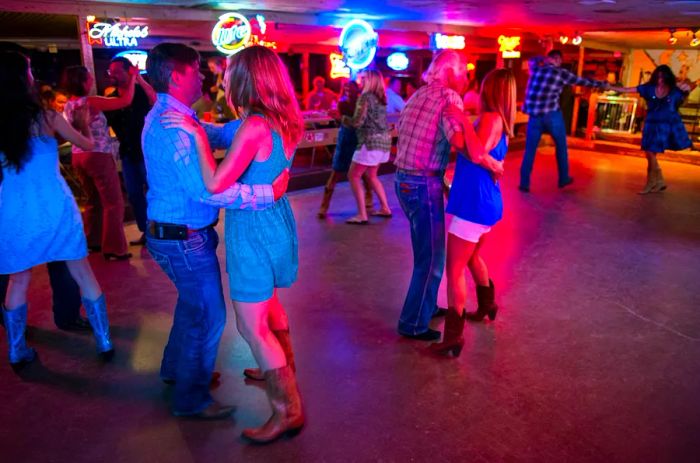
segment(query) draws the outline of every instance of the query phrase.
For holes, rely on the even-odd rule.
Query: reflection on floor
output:
[[[300,236],[300,273],[297,285],[280,293],[290,315],[300,383],[308,416],[307,428],[298,436],[263,448],[241,443],[240,430],[268,418],[269,409],[262,390],[243,381],[241,369],[254,364],[251,353],[236,331],[232,311],[221,345],[217,369],[224,375],[216,399],[239,406],[232,421],[213,423],[190,422],[170,417],[168,408],[170,389],[159,381],[157,371],[175,300],[175,290],[145,251],[135,247],[131,262],[104,262],[97,254],[90,257],[108,299],[117,354],[113,364],[101,367],[95,359],[91,337],[57,331],[51,321],[46,268],[36,268],[31,289],[29,343],[38,349],[42,362],[23,383],[4,362],[0,366],[0,453],[4,462],[40,462],[363,461],[695,461],[700,451],[700,368],[700,166],[661,162],[670,188],[665,193],[639,197],[645,167],[642,159],[576,151],[571,152],[574,186],[557,191],[554,159],[545,148],[537,159],[530,195],[517,192],[519,153],[510,157],[503,186],[506,207],[504,221],[495,227],[484,250],[502,309],[496,322],[466,326],[466,348],[458,360],[437,360],[425,355],[426,344],[400,339],[394,330],[410,276],[412,260],[408,227],[394,196],[392,175],[383,177],[394,211],[394,219],[373,219],[369,227],[350,227],[342,222],[355,212],[347,182],[338,186],[327,220],[316,219],[321,188],[291,193]],[[129,239],[137,238],[137,231],[129,225]],[[6,350],[6,337],[1,334],[0,349]]]

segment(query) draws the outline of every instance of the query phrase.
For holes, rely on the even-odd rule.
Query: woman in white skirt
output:
[[[358,100],[353,118],[344,117],[346,124],[356,127],[358,141],[356,150],[354,154],[348,176],[357,205],[358,213],[345,223],[364,225],[368,224],[368,217],[366,209],[364,192],[362,188],[362,177],[366,172],[371,187],[378,197],[380,202],[380,210],[369,212],[372,216],[391,217],[392,213],[389,207],[385,191],[377,176],[378,165],[389,160],[391,145],[391,138],[387,123],[387,102],[383,79],[380,71],[370,70],[360,74],[358,82],[362,88],[362,92]]]

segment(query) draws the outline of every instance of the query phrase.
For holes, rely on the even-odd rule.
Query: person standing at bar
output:
[[[223,419],[231,415],[233,407],[223,406],[214,401],[209,392],[217,352],[226,317],[219,262],[216,254],[218,235],[215,229],[220,208],[235,208],[258,209],[272,206],[286,191],[289,171],[284,172],[271,184],[250,186],[234,183],[227,189],[216,195],[207,193],[197,159],[196,147],[187,134],[179,130],[164,127],[160,117],[167,111],[179,113],[192,117],[195,113],[190,107],[202,94],[203,75],[199,72],[200,58],[196,50],[182,44],[160,43],[149,52],[147,63],[148,74],[157,93],[157,101],[146,118],[142,139],[145,162],[149,181],[148,206],[147,249],[177,289],[178,297],[172,326],[161,364],[160,374],[165,383],[175,382],[173,415],[201,419]],[[223,126],[204,125],[213,147],[228,147],[240,122],[235,121]]]
[[[560,106],[560,99],[562,91],[566,85],[587,86],[606,90],[609,86],[608,82],[592,80],[580,77],[561,67],[563,57],[559,50],[552,50],[544,57],[535,57],[529,60],[530,77],[527,85],[524,108],[529,117],[527,129],[525,153],[521,164],[519,190],[525,192],[530,192],[530,179],[538,146],[543,133],[549,133],[554,140],[558,172],[558,187],[563,188],[573,183],[573,178],[569,175],[568,154],[565,123]]]
[[[414,265],[411,281],[398,323],[399,335],[418,340],[431,341],[439,339],[441,332],[430,329],[428,325],[433,316],[443,314],[437,307],[437,294],[445,264],[445,232],[443,178],[451,147],[465,151],[461,120],[449,115],[450,105],[463,109],[461,93],[464,89],[467,73],[466,62],[462,55],[452,49],[441,52],[434,58],[424,76],[427,85],[418,89],[408,101],[400,116],[398,130],[398,150],[395,162],[397,169],[395,180],[396,193],[402,208],[410,223]],[[487,169],[499,176],[503,171],[502,163],[489,161],[490,157],[486,156]],[[482,156],[469,153],[473,162],[480,162]]]
[[[683,150],[693,146],[678,109],[691,91],[690,85],[686,82],[677,85],[675,76],[670,68],[666,65],[661,65],[654,70],[648,83],[629,88],[614,87],[610,89],[622,93],[639,93],[645,100],[647,104],[647,115],[645,119],[642,135],[641,148],[645,153],[647,161],[647,179],[645,187],[638,193],[642,195],[662,191],[667,188],[657,157],[658,153],[663,153],[666,149],[675,150]]]
[[[110,77],[116,82],[116,89],[106,96],[116,98],[129,91],[131,76],[135,75],[137,85],[134,89],[134,94],[131,104],[118,110],[104,112],[109,124],[119,140],[119,154],[121,161],[123,176],[128,198],[134,213],[138,229],[141,233],[140,238],[128,244],[133,245],[144,245],[147,215],[147,207],[146,196],[147,184],[146,173],[141,144],[141,137],[146,117],[156,98],[155,92],[129,60],[123,57],[116,57],[110,63],[108,71]]]

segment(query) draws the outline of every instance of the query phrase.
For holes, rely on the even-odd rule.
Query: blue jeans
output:
[[[218,235],[212,227],[192,234],[187,240],[157,240],[147,233],[147,248],[153,257],[177,288],[178,295],[173,324],[163,357],[160,374],[163,379],[172,379],[176,380],[173,410],[178,416],[198,413],[214,402],[209,392],[209,384],[214,367],[219,343],[225,325],[226,313],[219,263],[216,254]]]
[[[397,171],[395,179],[395,190],[401,206],[410,223],[414,263],[412,278],[399,320],[398,329],[400,334],[416,335],[426,332],[431,318],[437,309],[437,295],[446,260],[444,202],[442,178],[407,175]]]
[[[138,160],[134,160],[127,158],[122,158],[122,172],[129,202],[133,209],[138,228],[142,232],[146,231],[147,213],[147,205],[146,198],[147,180],[145,164],[143,159]]]
[[[568,155],[565,123],[561,111],[553,111],[542,115],[529,115],[527,130],[525,151],[521,166],[520,181],[520,186],[529,188],[530,184],[530,177],[533,167],[536,153],[542,134],[546,132],[550,134],[555,141],[556,158],[558,170],[558,181],[559,187],[569,180],[568,161]]]

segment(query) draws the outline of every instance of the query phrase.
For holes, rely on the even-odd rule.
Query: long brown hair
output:
[[[492,112],[496,113],[501,117],[505,131],[509,137],[514,137],[514,125],[516,113],[516,83],[515,78],[511,70],[502,68],[490,71],[483,79],[480,97],[481,103],[481,112]]]
[[[299,143],[303,134],[304,124],[299,105],[285,65],[275,53],[269,49],[261,46],[252,46],[243,50],[231,57],[225,75],[227,101],[232,110],[239,116],[256,113],[262,114],[271,125],[274,130],[278,132],[285,142],[285,148],[294,147]]]
[[[374,94],[377,98],[381,105],[387,106],[386,92],[382,75],[379,71],[373,70],[366,70],[361,73],[362,79],[362,94]]]

